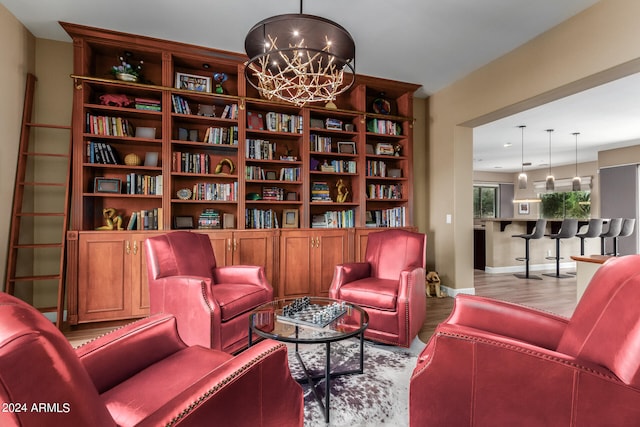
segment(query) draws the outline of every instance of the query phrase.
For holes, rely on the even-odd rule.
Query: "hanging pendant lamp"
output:
[[[573,134],[575,137],[575,175],[572,181],[572,191],[581,191],[581,179],[579,175],[578,174],[578,138],[579,132],[574,132]]]
[[[549,157],[548,170],[548,174],[546,178],[546,190],[549,191],[554,191],[555,189],[555,179],[551,171],[551,133],[555,130],[551,129],[547,129],[546,131],[548,132],[549,138]]]
[[[521,168],[522,166],[521,172],[518,177],[518,189],[527,189],[527,176],[524,170],[524,131],[525,125],[518,126],[521,130]]]

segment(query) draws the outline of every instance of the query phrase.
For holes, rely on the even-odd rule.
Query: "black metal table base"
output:
[[[295,355],[301,366],[304,373],[305,377],[296,379],[297,383],[308,383],[324,415],[325,422],[328,423],[330,418],[330,382],[331,378],[335,378],[341,376],[357,374],[362,374],[364,370],[364,331],[360,335],[360,365],[359,369],[331,372],[331,349],[330,351],[331,342],[325,342],[325,369],[323,375],[314,375],[309,371],[301,357],[298,350],[298,343],[295,344]],[[317,389],[317,383],[323,379],[325,380],[324,395],[325,393],[324,402]],[[296,325],[296,336],[298,331]]]

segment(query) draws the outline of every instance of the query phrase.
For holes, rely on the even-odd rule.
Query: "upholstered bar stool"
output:
[[[584,240],[588,238],[593,238],[601,236],[603,225],[603,219],[597,218],[593,218],[589,220],[587,230],[583,233],[577,233],[576,235],[580,240],[580,255],[584,255]]]
[[[623,221],[620,233],[619,232],[618,236],[613,237],[613,253],[615,256],[619,256],[618,243],[618,239],[621,237],[626,237],[632,234],[634,229],[635,223],[635,218],[625,218]]]
[[[534,230],[530,233],[526,233],[522,234],[512,235],[512,237],[517,237],[525,239],[525,257],[519,257],[515,260],[521,261],[525,261],[525,274],[518,273],[514,275],[519,278],[528,279],[536,279],[540,280],[543,279],[539,276],[529,274],[530,248],[530,239],[541,239],[544,235],[546,224],[546,219],[537,219]]]
[[[611,218],[608,223],[608,227],[607,231],[600,234],[601,244],[601,255],[605,255],[605,244],[606,238],[613,238],[617,237],[620,233],[622,228],[623,218]],[[614,243],[616,242],[614,238]]]
[[[556,274],[546,273],[544,275],[558,278],[562,278],[573,277],[573,276],[565,274],[560,274],[560,240],[565,239],[572,238],[576,236],[578,229],[578,219],[566,219],[566,218],[562,221],[560,230],[554,234],[550,234],[549,237],[556,240],[556,250],[555,257],[547,257],[547,259],[555,259],[556,263]]]

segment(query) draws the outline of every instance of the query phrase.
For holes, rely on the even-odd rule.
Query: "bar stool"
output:
[[[619,256],[618,245],[618,239],[621,237],[626,237],[632,234],[634,229],[635,223],[635,218],[625,218],[622,225],[621,230],[618,236],[613,237],[613,253],[615,256]]]
[[[516,277],[526,279],[536,279],[541,280],[542,278],[538,276],[533,275],[529,275],[530,245],[530,239],[541,239],[544,235],[547,219],[537,219],[533,232],[526,234],[522,234],[512,235],[512,237],[517,237],[525,239],[525,257],[519,257],[515,260],[525,261],[525,274],[520,274],[522,273],[515,274]]]
[[[583,233],[577,233],[576,237],[580,238],[580,255],[584,255],[584,240],[587,238],[593,238],[601,236],[604,220],[597,218],[593,218],[589,220],[587,230]]]
[[[573,277],[573,276],[564,274],[560,274],[560,243],[561,239],[566,239],[575,237],[578,230],[578,219],[563,219],[559,232],[555,234],[550,234],[549,237],[556,240],[556,252],[555,257],[546,257],[546,259],[555,259],[556,263],[556,274],[545,273],[544,275],[558,278],[562,278]]]
[[[601,255],[605,255],[605,238],[613,238],[617,237],[620,233],[622,228],[623,218],[613,218],[609,220],[609,225],[607,231],[600,234],[601,244]]]

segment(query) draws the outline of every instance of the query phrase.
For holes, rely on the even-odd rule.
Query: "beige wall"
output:
[[[2,130],[0,144],[0,198],[3,202],[0,212],[0,260],[3,264],[4,270],[2,285],[3,291],[6,278],[6,268],[11,216],[11,202],[13,194],[19,143],[26,74],[35,70],[35,39],[13,15],[9,13],[5,7],[0,4],[0,44],[3,57],[3,65],[0,69],[0,92],[2,99],[0,106],[0,129]],[[28,299],[28,295],[23,296]]]
[[[445,285],[453,288],[464,289],[473,287],[472,228],[472,127],[536,106],[640,70],[640,27],[636,21],[640,11],[640,2],[633,0],[603,0],[592,7],[430,97],[429,104],[428,164],[429,168],[429,238],[434,244],[432,255]],[[453,213],[453,224],[445,224],[446,213]]]

